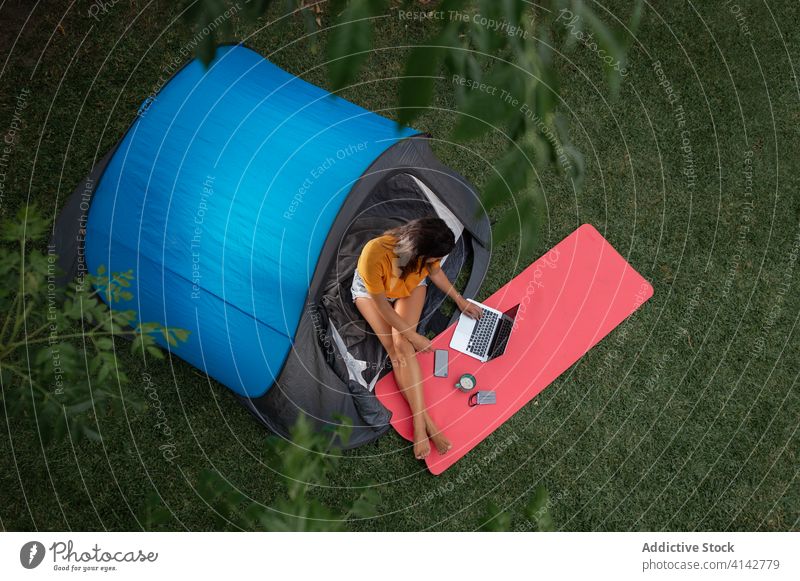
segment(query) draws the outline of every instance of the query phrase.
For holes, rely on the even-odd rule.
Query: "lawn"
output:
[[[549,489],[554,526],[562,530],[792,530],[800,529],[800,392],[797,387],[800,345],[797,332],[800,230],[800,91],[795,68],[800,56],[800,4],[785,0],[767,3],[658,3],[646,5],[619,97],[611,101],[596,54],[579,43],[559,59],[564,110],[570,117],[574,140],[586,157],[587,175],[583,189],[575,193],[562,175],[541,175],[548,208],[537,256],[584,223],[592,223],[656,289],[653,298],[535,399],[440,478],[432,476],[414,458],[407,443],[392,432],[372,444],[346,453],[332,482],[317,495],[331,507],[343,506],[358,495],[360,486],[375,486],[382,499],[377,517],[348,523],[355,530],[469,530],[481,524],[488,501],[510,512],[519,525],[523,504],[538,485]],[[275,473],[263,460],[266,434],[225,389],[178,359],[147,366],[175,438],[176,461],[165,462],[152,409],[100,421],[102,441],[42,448],[33,417],[3,417],[0,441],[0,530],[139,530],[145,500],[156,488],[174,517],[164,528],[206,530],[214,527],[214,513],[197,495],[199,472],[212,467],[255,501],[269,504],[275,497]],[[118,2],[92,19],[87,0],[38,5],[28,21],[29,3],[10,0],[0,5],[0,40],[4,62],[0,72],[0,129],[5,135],[17,108],[21,122],[6,162],[0,210],[4,217],[33,202],[54,217],[76,184],[123,134],[139,106],[192,37],[171,2]],[[359,82],[342,95],[367,108],[392,117],[407,47],[424,38],[434,24],[400,21],[396,9],[377,21],[377,45]],[[235,23],[235,35],[279,65],[313,83],[327,86],[323,32],[309,37],[301,17]],[[463,146],[446,142],[457,119],[450,78],[437,81],[435,108],[415,121],[415,127],[433,134],[438,157],[480,187],[505,147],[499,133]],[[526,267],[514,240],[498,246],[479,298],[485,298]],[[120,358],[133,379],[145,373],[141,361],[123,353]],[[608,4],[607,20],[628,18],[625,2]],[[142,389],[136,379],[126,389]]]

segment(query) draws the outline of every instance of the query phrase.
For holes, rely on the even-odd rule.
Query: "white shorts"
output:
[[[354,301],[358,298],[363,297],[369,298],[370,296],[366,288],[363,280],[360,276],[357,269],[355,269],[353,280],[351,287],[352,300]],[[420,282],[418,286],[427,286],[428,282],[428,278],[426,277]],[[396,299],[387,297],[388,301],[393,303]]]

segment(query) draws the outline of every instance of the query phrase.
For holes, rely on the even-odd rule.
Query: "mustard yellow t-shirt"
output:
[[[397,240],[388,234],[370,240],[363,248],[358,261],[357,269],[368,292],[375,294],[384,293],[387,298],[400,298],[407,297],[431,271],[440,268],[440,260],[436,261],[430,265],[425,265],[419,273],[413,271],[405,278],[400,278],[401,270],[397,263],[398,256],[393,252]]]

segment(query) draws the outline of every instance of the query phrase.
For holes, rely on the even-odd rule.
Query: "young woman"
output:
[[[417,459],[424,459],[430,452],[429,437],[442,455],[453,446],[431,419],[425,407],[421,370],[416,357],[416,351],[431,351],[431,341],[416,331],[425,298],[428,279],[453,300],[461,311],[475,319],[482,315],[480,307],[464,299],[455,289],[440,267],[440,260],[454,249],[455,242],[453,233],[442,219],[426,217],[389,230],[382,235],[367,242],[360,255],[352,284],[351,291],[356,306],[377,336],[390,357],[396,381],[413,414],[414,436],[414,454]]]

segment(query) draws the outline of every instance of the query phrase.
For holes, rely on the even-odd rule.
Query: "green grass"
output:
[[[655,288],[654,298],[442,477],[431,477],[413,457],[407,443],[394,433],[346,455],[331,487],[319,491],[324,501],[338,507],[357,496],[356,484],[372,480],[383,498],[377,518],[350,523],[357,530],[473,529],[489,500],[519,516],[526,498],[542,483],[556,499],[551,510],[556,527],[566,530],[798,530],[800,518],[797,373],[800,344],[796,330],[800,263],[790,267],[790,253],[800,233],[799,149],[800,99],[794,68],[800,60],[799,6],[786,0],[768,4],[741,3],[753,43],[721,2],[647,6],[619,99],[611,103],[595,55],[578,45],[560,60],[564,112],[570,113],[574,138],[587,158],[588,173],[584,189],[576,194],[558,175],[542,175],[548,210],[538,255],[585,222],[593,223]],[[268,503],[274,498],[275,474],[262,461],[266,434],[222,386],[208,381],[182,360],[148,365],[175,437],[178,460],[164,462],[152,410],[101,421],[102,442],[42,449],[32,417],[3,418],[0,446],[0,529],[138,529],[145,499],[156,489],[175,516],[170,528],[212,529],[214,516],[193,488],[202,469],[214,467],[255,501]],[[33,201],[53,214],[99,156],[118,140],[165,67],[192,34],[182,26],[169,24],[175,10],[163,1],[139,14],[146,2],[119,2],[98,23],[87,17],[88,1],[39,6],[13,45],[27,15],[27,4],[13,0],[0,7],[0,43],[10,60],[0,74],[0,128],[8,127],[20,89],[31,89],[6,176],[3,215]],[[359,84],[343,94],[358,104],[391,116],[406,46],[423,38],[426,28],[389,17],[379,21],[378,45]],[[505,145],[496,134],[463,147],[445,142],[456,120],[450,83],[444,78],[437,83],[436,110],[423,115],[414,125],[435,135],[438,156],[481,187]],[[270,26],[237,24],[237,36],[281,66],[317,84],[326,85],[323,54],[307,41],[287,44],[305,33],[299,17]],[[651,65],[660,60],[686,112],[697,177],[694,188],[686,188],[679,130]],[[480,298],[487,296],[528,265],[514,260],[518,250],[513,241],[498,247]],[[753,150],[753,212],[743,238],[743,166],[745,150]],[[132,381],[127,390],[141,389],[142,362],[122,355]],[[624,21],[629,12],[616,1],[608,10]],[[792,284],[784,297],[779,289],[784,276]],[[779,309],[771,325],[769,311]]]

